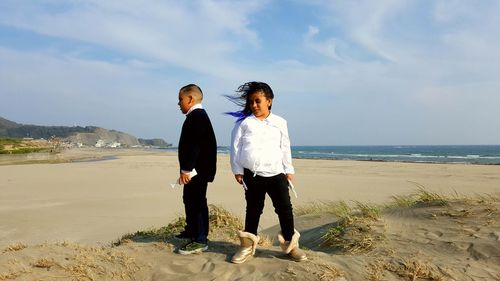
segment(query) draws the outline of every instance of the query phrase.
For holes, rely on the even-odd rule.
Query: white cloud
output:
[[[334,25],[343,30],[345,35],[353,42],[380,58],[389,61],[397,61],[396,53],[392,52],[394,49],[384,36],[386,36],[384,29],[387,24],[389,19],[403,10],[408,6],[409,1],[392,0],[374,1],[362,0],[364,1],[321,1],[322,9],[330,15],[325,17],[325,21],[331,25]]]
[[[4,11],[0,13],[0,23],[32,31],[45,35],[86,42],[150,60],[155,60],[211,75],[222,77],[232,73],[239,73],[238,67],[226,59],[240,49],[260,45],[257,33],[249,28],[248,16],[262,7],[261,1],[202,1],[190,2],[168,1],[153,1],[148,4],[134,1],[84,1],[74,2],[56,11],[51,10],[50,6],[38,3],[19,5],[4,5]]]
[[[308,31],[304,36],[304,43],[306,47],[324,56],[338,61],[342,61],[342,60],[337,53],[336,48],[336,40],[333,38],[331,38],[322,42],[319,41],[315,38],[320,32],[319,28],[314,26],[309,26]]]

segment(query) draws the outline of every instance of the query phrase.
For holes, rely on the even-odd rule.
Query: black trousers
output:
[[[209,214],[206,195],[208,183],[195,175],[188,184],[184,185],[183,192],[183,201],[185,209],[186,221],[186,226],[185,231],[187,236],[191,237],[194,241],[206,244],[209,230]]]
[[[278,216],[282,232],[282,234],[286,241],[290,241],[294,233],[294,224],[293,211],[288,189],[288,181],[286,175],[282,174],[270,177],[254,176],[254,173],[247,169],[245,169],[243,179],[247,187],[245,193],[246,205],[245,231],[257,235],[257,233],[260,217],[263,211],[266,192],[270,196],[276,213]]]

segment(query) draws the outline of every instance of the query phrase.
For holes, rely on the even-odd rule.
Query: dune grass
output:
[[[347,253],[354,254],[368,252],[375,248],[376,244],[384,239],[383,223],[380,218],[384,212],[388,212],[396,208],[413,208],[433,206],[447,206],[456,201],[495,202],[499,201],[498,196],[491,195],[487,195],[472,197],[460,196],[459,194],[445,195],[430,191],[420,184],[415,183],[418,187],[417,191],[411,194],[402,196],[392,196],[392,203],[380,205],[353,201],[349,203],[342,201],[329,201],[311,202],[295,208],[295,215],[298,216],[310,214],[331,214],[340,218],[339,222],[326,231],[322,238],[323,245],[334,248]],[[453,217],[464,217],[470,215],[466,209],[459,212],[444,212],[440,215],[445,215]]]
[[[0,273],[0,281],[7,280],[13,280],[19,277],[20,275],[20,273],[16,272],[9,272],[7,273]]]
[[[298,216],[310,214],[331,214],[339,218],[339,222],[326,231],[322,238],[322,245],[334,248],[344,252],[352,253],[365,252],[371,250],[376,240],[382,239],[381,235],[372,230],[373,227],[380,218],[381,214],[381,207],[374,204],[363,203],[358,201],[354,201],[350,204],[344,201],[324,201],[320,202],[312,202],[295,208],[295,215]]]
[[[17,243],[7,246],[3,251],[3,253],[10,252],[19,251],[23,249],[27,248],[27,245],[26,245],[22,243]]]
[[[417,192],[407,195],[392,196],[392,203],[386,206],[386,208],[399,207],[427,206],[443,206],[448,205],[450,200],[455,200],[460,197],[457,193],[453,198],[449,195],[447,196],[434,192],[428,190],[423,186],[417,183],[415,183],[418,187]]]
[[[52,257],[40,256],[35,258],[21,259],[22,260],[13,259],[8,268],[8,272],[0,272],[0,281],[17,279],[26,280],[73,280],[77,281],[100,280],[136,280],[134,277],[137,272],[145,267],[146,265],[138,263],[136,259],[119,250],[108,247],[95,247],[82,245],[75,243],[62,242],[54,244],[43,244],[30,247],[32,251],[43,251],[43,248],[48,246],[64,256],[59,258],[58,256]],[[30,277],[34,275],[39,277],[35,279]]]
[[[400,277],[404,278],[407,280],[424,280],[439,281],[450,280],[443,275],[436,266],[435,266],[430,262],[423,261],[419,259],[415,258],[408,258],[404,259],[396,259],[389,263],[383,264],[383,268],[388,271],[396,274]]]
[[[243,224],[241,219],[220,206],[214,205],[209,205],[209,217],[210,235],[219,238],[231,240],[237,240],[237,230],[243,229]],[[145,242],[155,241],[166,242],[168,243],[174,236],[184,230],[186,223],[185,216],[179,216],[166,226],[144,230],[122,236],[119,240],[112,243],[113,246],[118,246],[123,243],[128,241]]]
[[[317,265],[319,268],[315,272],[315,274],[320,278],[318,279],[323,281],[331,280],[338,280],[339,277],[342,277],[346,274],[334,266],[330,264],[326,264],[322,263]]]
[[[352,207],[348,205],[345,201],[340,201],[336,202],[332,201],[321,201],[317,202],[311,202],[295,207],[294,208],[294,216],[300,216],[310,214],[332,214],[340,218],[345,218],[351,215],[353,211]]]

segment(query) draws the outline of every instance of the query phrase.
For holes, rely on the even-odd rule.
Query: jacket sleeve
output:
[[[201,147],[202,137],[207,127],[205,120],[202,115],[194,114],[190,114],[191,116],[187,117],[182,129],[181,138],[179,148],[179,153],[180,171],[191,171],[195,168],[198,157],[200,153]]]

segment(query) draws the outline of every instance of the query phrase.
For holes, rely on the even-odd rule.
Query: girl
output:
[[[282,251],[295,261],[302,261],[308,259],[303,251],[299,249],[299,239],[300,235],[294,228],[294,221],[291,202],[288,191],[289,181],[293,179],[294,169],[292,165],[290,143],[286,120],[276,115],[271,113],[271,109],[274,95],[270,86],[262,82],[248,82],[238,88],[236,96],[226,96],[232,101],[243,108],[241,111],[227,113],[238,118],[232,133],[232,138],[230,158],[232,171],[237,182],[243,185],[245,192],[246,206],[245,229],[238,232],[242,246],[232,258],[232,263],[242,263],[255,254],[255,250],[259,239],[257,232],[260,216],[263,210],[266,192],[270,196],[282,230],[278,235]]]

